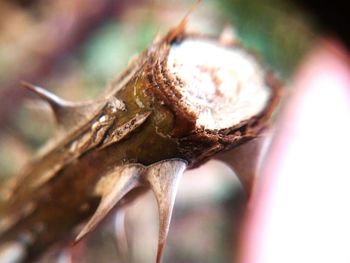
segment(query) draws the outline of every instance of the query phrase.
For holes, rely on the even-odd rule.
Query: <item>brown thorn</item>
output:
[[[149,184],[157,200],[159,213],[159,238],[158,243],[157,258],[155,262],[160,263],[164,248],[168,232],[175,199],[176,194],[178,186],[181,176],[186,168],[187,164],[183,160],[177,159],[172,159],[170,160],[162,161],[151,166],[147,170],[144,175],[146,180]]]
[[[85,116],[92,112],[102,105],[107,101],[101,100],[82,102],[71,102],[63,99],[43,88],[29,83],[21,80],[21,85],[25,88],[32,92],[36,94],[46,102],[50,105],[55,117],[57,125],[62,131],[66,131],[71,129],[75,127],[80,121],[84,120]]]
[[[265,136],[255,138],[226,152],[220,153],[214,158],[223,162],[229,166],[236,174],[242,185],[248,197],[250,197],[251,193],[253,190],[255,181],[257,177],[258,167],[264,142],[266,138]]]
[[[28,90],[32,91],[48,103],[49,103],[51,107],[55,110],[57,108],[61,107],[65,107],[67,103],[66,101],[60,98],[56,95],[43,88],[32,84],[25,81],[21,81],[21,85]]]
[[[75,240],[75,243],[79,241],[90,232],[96,228],[98,224],[102,221],[118,202],[129,192],[140,184],[139,179],[141,174],[144,169],[143,165],[134,164],[136,165],[129,165],[118,167],[108,174],[102,178],[99,182],[96,187],[96,193],[102,196],[101,201],[97,209],[92,217],[79,233]]]
[[[192,5],[184,16],[177,25],[176,27],[169,31],[170,32],[166,35],[165,40],[168,43],[170,43],[180,35],[184,32],[187,25],[189,16],[190,16],[199,5],[202,1],[203,0],[196,0]]]

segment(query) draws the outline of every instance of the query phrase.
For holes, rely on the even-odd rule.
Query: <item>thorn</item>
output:
[[[121,256],[122,260],[122,262],[127,263],[128,261],[129,250],[126,230],[125,219],[125,209],[123,208],[119,208],[116,213],[115,215],[114,222],[117,245],[117,248]]]
[[[112,172],[101,178],[96,187],[96,193],[101,195],[101,201],[97,209],[92,217],[88,222],[83,228],[76,238],[75,242],[79,241],[90,232],[96,228],[96,227],[125,195],[140,184],[139,179],[141,174],[144,169],[144,166],[138,164],[132,165],[120,166],[113,170]]]
[[[236,36],[234,28],[231,25],[227,24],[226,24],[221,33],[219,37],[219,42],[224,45],[231,45],[235,43],[236,41]]]
[[[174,40],[180,35],[183,34],[187,25],[189,16],[197,9],[202,0],[196,0],[192,5],[184,16],[177,25],[176,27],[175,27],[171,30],[168,33],[165,37],[165,41],[168,43],[170,43]]]
[[[220,154],[215,157],[217,159],[224,162],[226,164],[235,172],[249,198],[253,189],[255,180],[257,177],[257,172],[260,160],[262,150],[264,142],[267,137],[260,137],[253,139],[226,152]]]
[[[35,93],[36,94],[49,104],[54,114],[58,127],[63,130],[69,130],[76,126],[80,122],[86,118],[85,116],[87,116],[99,107],[105,102],[103,101],[95,101],[79,103],[70,102],[63,99],[43,88],[29,83],[22,80],[21,84],[23,87]]]
[[[65,107],[67,103],[66,101],[60,98],[56,95],[43,88],[29,83],[24,81],[21,81],[21,85],[25,88],[33,92],[43,99],[45,101],[50,104],[54,111],[56,108]]]
[[[158,204],[159,216],[159,235],[157,257],[156,262],[160,263],[164,248],[169,228],[171,217],[176,195],[179,182],[182,175],[185,169],[187,164],[182,160],[173,159],[171,160],[163,161],[150,166],[147,170],[144,175],[146,180],[149,184],[156,198]]]

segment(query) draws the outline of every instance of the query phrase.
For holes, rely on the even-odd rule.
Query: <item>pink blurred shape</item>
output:
[[[321,42],[317,48],[309,55],[301,67],[292,83],[291,96],[287,102],[278,122],[277,133],[265,162],[261,176],[251,202],[251,209],[242,240],[243,244],[242,255],[240,262],[245,263],[321,263],[325,262],[350,263],[350,257],[350,71],[350,60],[346,50],[340,45],[330,40]]]

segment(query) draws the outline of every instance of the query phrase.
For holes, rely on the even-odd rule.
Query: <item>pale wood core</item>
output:
[[[176,76],[180,92],[182,96],[182,101],[190,111],[196,114],[197,118],[196,125],[204,128],[213,130],[229,128],[260,113],[267,106],[271,93],[270,89],[265,82],[265,77],[266,73],[258,63],[255,57],[239,47],[230,47],[218,46],[217,42],[201,39],[199,40],[188,38],[179,43],[174,43],[169,53],[167,63],[168,70],[170,74]]]

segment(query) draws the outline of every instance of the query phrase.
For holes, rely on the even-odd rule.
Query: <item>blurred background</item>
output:
[[[53,133],[55,128],[50,113],[38,99],[18,85],[23,80],[45,87],[66,99],[76,101],[95,98],[126,65],[129,60],[147,47],[158,33],[163,33],[177,24],[195,2],[191,0],[50,0],[0,0],[0,183],[15,175]],[[231,26],[237,38],[247,47],[255,51],[268,69],[274,71],[278,77],[288,84],[304,55],[313,48],[319,37],[319,32],[344,36],[344,28],[332,23],[332,17],[326,16],[309,1],[300,6],[294,1],[270,0],[223,0],[213,1],[206,0],[198,6],[189,19],[189,30],[218,37],[225,27]],[[246,201],[240,185],[231,170],[222,163],[213,161],[200,168],[187,173],[181,183],[163,262],[219,262],[234,262],[242,216]],[[156,203],[151,195],[146,195],[131,206],[126,212],[128,241],[130,248],[130,262],[153,262],[156,252],[158,224]],[[67,252],[52,249],[41,262],[121,262],[116,243],[115,221],[112,217],[83,243]]]

